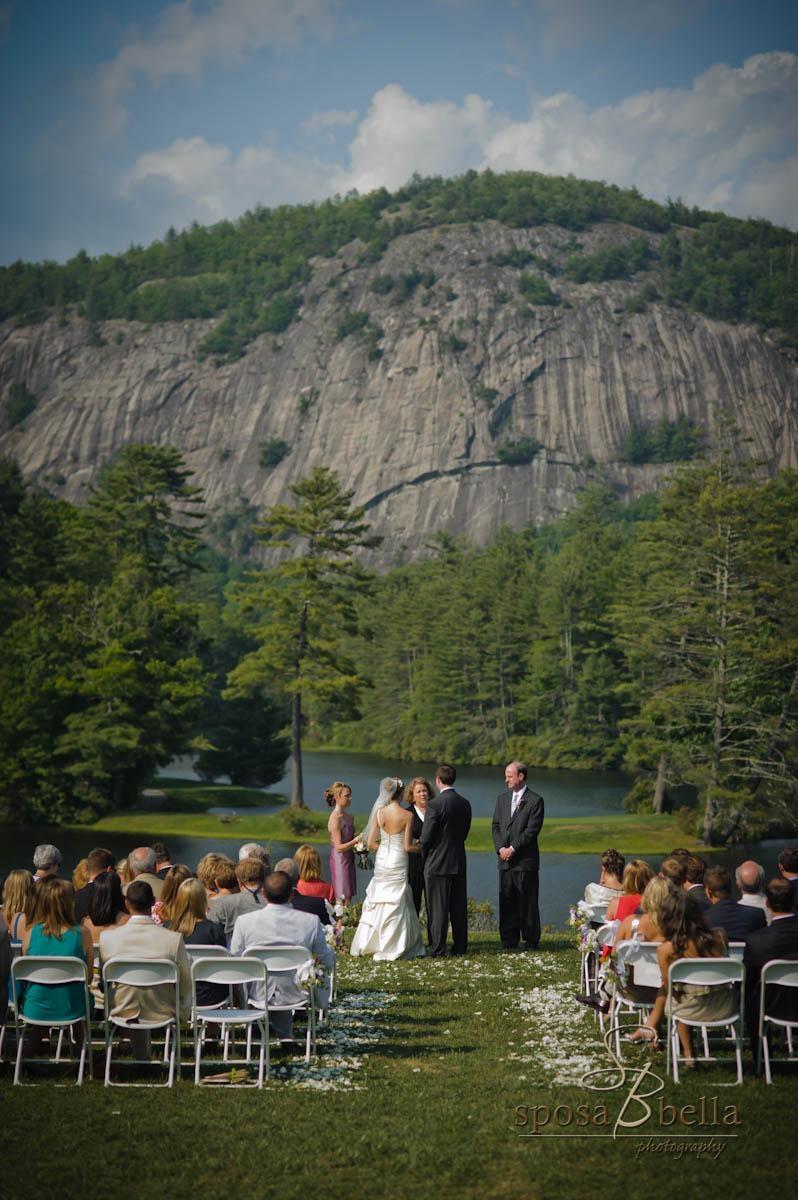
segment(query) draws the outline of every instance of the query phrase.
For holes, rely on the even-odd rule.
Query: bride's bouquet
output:
[[[354,851],[357,867],[364,870],[369,869],[372,865],[372,859],[367,845],[364,841],[360,840],[354,845]]]

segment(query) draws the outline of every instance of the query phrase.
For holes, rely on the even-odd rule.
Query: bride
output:
[[[352,956],[372,954],[376,961],[424,956],[420,927],[407,877],[408,853],[420,853],[420,847],[411,840],[412,813],[400,806],[403,789],[402,780],[387,777],[381,782],[379,796],[373,807],[363,839],[371,850],[377,849],[373,879],[368,886],[360,920],[351,947]]]

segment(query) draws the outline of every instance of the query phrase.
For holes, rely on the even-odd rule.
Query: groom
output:
[[[448,925],[451,921],[453,941],[452,955],[464,955],[467,950],[467,906],[465,842],[471,826],[471,806],[467,799],[458,794],[453,787],[456,777],[455,767],[442,764],[437,770],[435,782],[439,795],[428,803],[421,840],[428,923],[428,952],[431,957],[445,956]]]

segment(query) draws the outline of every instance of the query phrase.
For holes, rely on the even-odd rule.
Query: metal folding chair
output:
[[[682,958],[670,964],[668,976],[667,1033],[667,1071],[672,1067],[674,1082],[679,1083],[679,1043],[677,1021],[689,1026],[701,1029],[704,1043],[703,1061],[718,1061],[710,1059],[707,1034],[710,1029],[730,1029],[733,1035],[737,1068],[736,1084],[741,1084],[743,1079],[742,1052],[742,1040],[745,968],[743,964],[731,958]],[[738,1010],[730,1017],[711,1020],[700,1020],[671,1014],[674,984],[692,984],[711,988],[739,984]]]
[[[760,1000],[758,1024],[758,1039],[756,1063],[757,1076],[764,1061],[765,1078],[768,1085],[772,1084],[771,1061],[788,1062],[795,1062],[792,1036],[794,1031],[798,1029],[798,1020],[794,1021],[769,1015],[766,1009],[766,985],[776,985],[789,988],[798,988],[798,961],[792,960],[778,959],[765,963],[760,978]],[[788,1058],[771,1059],[768,1038],[768,1025],[785,1030],[788,1052]]]
[[[264,1070],[268,1073],[269,1063],[268,1003],[263,1007],[248,1006],[244,1008],[198,1006],[196,994],[197,984],[202,982],[224,985],[231,989],[253,983],[262,985],[265,996],[267,988],[268,977],[266,965],[256,957],[196,958],[192,964],[192,1023],[194,1031],[195,1056],[194,1077],[195,1086],[200,1083],[202,1050],[208,1026],[216,1026],[225,1032],[225,1062],[229,1061],[226,1050],[228,1030],[237,1025],[246,1026],[248,1035],[246,1063],[251,1061],[251,1029],[258,1027],[261,1039],[257,1087],[263,1088]]]
[[[91,1049],[90,1002],[88,987],[88,969],[84,960],[73,956],[58,957],[26,955],[15,959],[11,965],[11,974],[14,1015],[17,1045],[14,1077],[13,1083],[19,1085],[22,1062],[23,1033],[25,1026],[56,1029],[60,1031],[55,1062],[60,1061],[63,1032],[78,1024],[83,1026],[83,1034],[78,1063],[78,1085],[82,1085],[87,1056],[90,1078],[92,1073]],[[22,1009],[22,997],[18,986],[23,983],[55,987],[70,984],[82,984],[84,1012],[80,1018],[36,1019],[25,1015]]]
[[[292,983],[298,970],[312,962],[313,956],[306,947],[298,945],[262,945],[247,948],[244,952],[244,957],[258,959],[266,965],[270,982],[275,982],[281,978]],[[305,1061],[309,1064],[312,1053],[315,1053],[316,1031],[316,1013],[315,988],[310,987],[303,997],[289,1004],[281,1004],[271,1000],[268,1005],[270,1013],[303,1011],[307,1012],[307,1027]],[[257,1007],[257,1002],[250,997],[250,1004]]]
[[[106,1056],[104,1086],[172,1087],[180,1061],[180,994],[178,965],[171,959],[138,959],[119,956],[108,960],[103,967],[104,997],[104,1027]],[[166,1084],[113,1083],[110,1078],[114,1029],[149,1033],[157,1029],[165,1030],[164,1062],[168,1064],[168,1076]],[[170,1016],[159,1020],[133,1020],[111,1015],[113,990],[120,985],[144,989],[170,985],[174,987],[174,1009]],[[151,1062],[151,1059],[132,1059],[136,1063]]]

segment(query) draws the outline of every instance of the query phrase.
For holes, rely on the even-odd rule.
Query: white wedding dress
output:
[[[351,945],[351,956],[373,955],[374,961],[392,961],[397,959],[424,956],[420,924],[416,913],[407,879],[408,855],[404,848],[404,833],[388,834],[380,825],[381,839],[376,855],[374,874],[368,886],[360,920]]]

